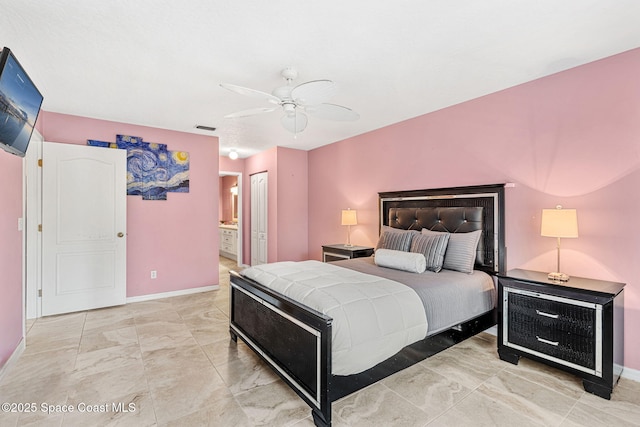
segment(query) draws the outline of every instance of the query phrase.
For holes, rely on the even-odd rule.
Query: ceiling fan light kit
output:
[[[292,82],[298,75],[297,70],[290,67],[285,69],[280,73],[286,81],[286,85],[273,90],[271,94],[257,90],[226,83],[219,84],[221,87],[242,95],[263,100],[275,105],[271,107],[258,107],[240,111],[226,115],[225,118],[241,118],[275,111],[281,108],[284,114],[281,118],[281,123],[284,128],[295,135],[303,131],[308,123],[307,114],[322,119],[338,121],[354,121],[359,119],[359,114],[349,108],[326,102],[336,94],[336,84],[330,80],[313,80],[293,87]]]

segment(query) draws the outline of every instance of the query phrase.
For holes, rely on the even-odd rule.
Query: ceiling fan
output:
[[[240,111],[226,115],[225,118],[237,118],[272,112],[282,108],[284,113],[281,119],[281,123],[285,129],[295,134],[302,132],[306,128],[308,121],[307,114],[319,118],[338,121],[354,121],[359,119],[359,114],[350,108],[326,102],[335,94],[335,83],[330,80],[313,80],[296,86],[292,84],[299,74],[295,68],[286,68],[280,73],[286,81],[286,85],[273,90],[272,94],[248,88],[226,83],[219,84],[221,87],[240,94],[267,101],[274,105],[263,107],[259,107]]]

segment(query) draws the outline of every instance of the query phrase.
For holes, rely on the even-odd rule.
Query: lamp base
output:
[[[345,244],[344,243],[344,247],[352,247],[355,246],[349,243]]]
[[[557,272],[552,272],[548,274],[548,279],[552,281],[561,282],[565,282],[569,281],[570,277],[566,274]]]

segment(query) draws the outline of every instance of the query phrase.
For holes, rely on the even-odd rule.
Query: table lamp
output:
[[[564,282],[569,280],[569,275],[560,272],[560,238],[578,238],[577,210],[573,209],[563,209],[561,205],[557,205],[555,209],[543,209],[541,221],[541,236],[557,238],[557,268],[556,272],[548,273],[549,280]]]
[[[356,211],[350,209],[342,210],[341,224],[348,226],[348,240],[346,245],[345,243],[345,247],[351,247],[353,246],[350,241],[350,225],[357,225],[357,220]]]

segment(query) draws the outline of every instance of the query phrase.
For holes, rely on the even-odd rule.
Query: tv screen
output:
[[[0,54],[0,148],[10,153],[23,157],[26,152],[43,99],[43,97],[19,63],[9,48],[5,47]]]

